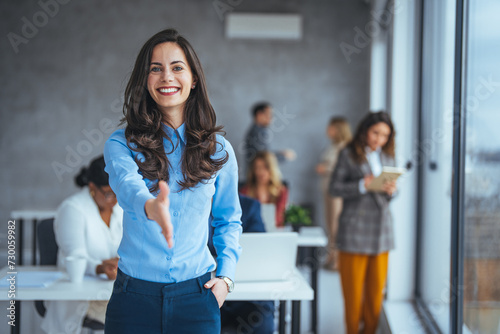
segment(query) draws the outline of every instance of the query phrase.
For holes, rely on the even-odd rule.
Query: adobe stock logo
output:
[[[352,62],[351,56],[354,54],[360,54],[362,50],[370,46],[373,39],[383,32],[381,31],[386,29],[391,25],[395,14],[402,8],[400,7],[401,1],[399,0],[395,0],[393,6],[384,9],[379,11],[372,10],[370,13],[372,19],[366,23],[363,29],[358,26],[354,27],[353,29],[355,33],[352,43],[342,41],[339,46],[348,64]]]
[[[30,40],[37,36],[39,29],[47,25],[50,19],[54,17],[59,13],[60,5],[64,5],[70,2],[70,0],[38,0],[38,5],[41,9],[33,14],[31,21],[24,15],[21,19],[22,24],[20,34],[11,31],[6,35],[16,55],[19,51],[19,46],[22,44],[28,44]]]
[[[218,0],[213,0],[212,4],[216,12],[219,17],[220,21],[224,21],[224,16],[226,12],[231,12],[245,0],[224,0],[226,1]]]

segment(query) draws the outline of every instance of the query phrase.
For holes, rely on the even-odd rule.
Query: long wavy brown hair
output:
[[[143,46],[138,55],[128,83],[125,89],[122,124],[126,124],[125,133],[128,145],[133,150],[143,154],[144,160],[134,158],[143,177],[155,181],[150,188],[150,192],[157,192],[159,180],[169,181],[169,170],[170,164],[163,143],[164,137],[171,142],[173,148],[174,144],[162,127],[162,122],[168,123],[168,119],[163,115],[150,95],[146,85],[150,69],[150,63],[154,47],[162,43],[171,42],[175,43],[183,50],[197,84],[195,89],[192,89],[184,107],[184,115],[186,142],[186,146],[182,156],[182,167],[183,180],[179,182],[182,190],[196,186],[200,182],[206,182],[228,161],[228,154],[219,159],[212,159],[211,156],[217,152],[217,143],[222,149],[222,145],[216,141],[216,133],[223,133],[222,126],[216,126],[216,115],[208,97],[206,83],[202,67],[198,57],[189,42],[174,29],[166,29],[152,36]]]
[[[370,127],[381,122],[387,124],[391,131],[386,144],[382,148],[382,152],[392,157],[395,157],[395,132],[393,124],[389,115],[386,112],[381,111],[377,112],[371,112],[362,119],[358,126],[353,140],[348,145],[353,159],[358,163],[362,163],[366,161],[365,147],[367,146],[367,134]]]

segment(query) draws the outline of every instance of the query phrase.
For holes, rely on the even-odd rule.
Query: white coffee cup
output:
[[[65,258],[66,268],[67,271],[70,278],[70,281],[74,283],[81,283],[83,280],[86,268],[87,261],[86,259],[82,257],[73,256],[69,256]]]

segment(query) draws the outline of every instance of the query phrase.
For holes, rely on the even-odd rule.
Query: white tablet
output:
[[[397,180],[398,178],[406,172],[406,168],[392,167],[387,166],[383,167],[382,172],[379,176],[374,179],[367,188],[368,191],[381,192],[382,190],[383,192],[382,187],[384,183]]]

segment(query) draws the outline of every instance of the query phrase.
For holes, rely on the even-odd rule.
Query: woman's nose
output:
[[[167,70],[165,70],[162,74],[162,78],[164,81],[169,82],[173,81],[173,73],[171,71]]]

